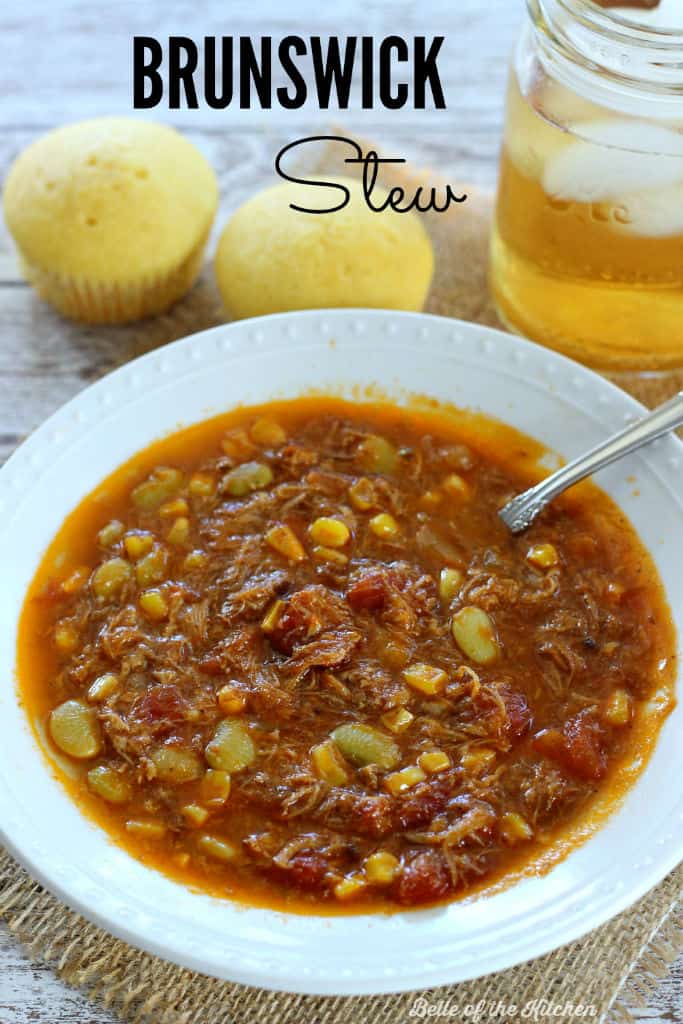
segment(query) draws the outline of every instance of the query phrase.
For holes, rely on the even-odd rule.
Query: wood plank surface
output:
[[[465,181],[492,187],[495,182],[507,59],[524,16],[522,0],[426,0],[340,0],[332,5],[312,0],[287,5],[276,0],[191,3],[186,0],[142,3],[132,0],[104,5],[83,0],[45,2],[6,0],[0,8],[0,180],[17,152],[43,131],[63,122],[106,114],[131,114],[131,38],[138,33],[164,39],[170,35],[271,35],[276,40],[288,34],[311,35],[445,35],[439,65],[448,109],[417,111],[361,110],[355,87],[350,110],[320,113],[312,101],[297,112],[226,110],[170,111],[162,108],[139,115],[158,118],[183,129],[212,162],[219,175],[222,199],[216,231],[234,207],[271,176],[275,153],[287,142],[337,126],[381,142],[385,152],[437,169],[455,183]],[[3,225],[0,229],[0,464],[29,432],[89,382],[141,352],[220,321],[220,306],[210,270],[172,316],[122,328],[86,328],[65,322],[39,301],[20,276],[10,239]],[[111,1024],[115,1017],[105,1009],[94,1005],[81,993],[67,988],[48,968],[31,963],[12,936],[0,926],[0,1024]],[[635,1014],[641,1024],[683,1023],[683,956],[669,976],[660,983],[649,1007]]]

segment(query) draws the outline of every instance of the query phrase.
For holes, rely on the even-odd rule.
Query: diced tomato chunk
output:
[[[289,876],[292,883],[301,889],[316,889],[322,887],[328,868],[327,860],[321,855],[314,853],[306,853],[292,859],[289,870]]]
[[[385,604],[387,597],[386,579],[382,573],[374,572],[363,576],[351,585],[347,592],[347,600],[353,609],[359,611],[372,611],[381,609]]]
[[[456,775],[452,772],[445,772],[431,780],[420,784],[400,797],[397,801],[395,815],[398,825],[402,829],[414,829],[424,826],[434,817],[444,810],[453,792],[456,782]]]
[[[578,777],[588,780],[598,780],[604,777],[607,766],[607,759],[601,743],[602,737],[599,725],[590,712],[585,711],[580,713],[566,723],[563,731],[567,748],[570,768]]]
[[[331,591],[321,585],[310,585],[294,593],[285,600],[276,623],[268,633],[271,644],[280,652],[291,655],[296,648],[318,636],[325,630],[330,630],[349,621],[350,617],[348,608],[343,600]]]
[[[134,715],[140,721],[148,723],[154,734],[158,735],[171,732],[177,724],[184,720],[185,704],[182,695],[176,686],[169,684],[161,684],[151,688],[134,706]]]
[[[507,730],[508,736],[512,739],[518,739],[528,732],[532,724],[532,713],[523,694],[503,688],[501,694],[505,703],[508,717]]]
[[[199,670],[204,674],[211,676],[218,676],[223,670],[220,660],[215,656],[210,654],[203,657],[198,663]]]
[[[379,838],[390,833],[392,828],[392,803],[390,798],[382,793],[375,795],[363,795],[355,798],[349,808],[349,816],[351,828],[362,835],[366,835]]]
[[[565,742],[562,733],[557,729],[548,728],[542,730],[533,737],[533,747],[536,752],[552,760],[559,761],[564,754],[565,750]]]
[[[273,647],[284,654],[291,655],[296,645],[303,642],[315,631],[312,627],[311,617],[307,614],[305,609],[289,601],[285,606],[276,624],[269,634],[269,639]]]
[[[561,732],[555,729],[544,730],[534,738],[534,748],[540,753],[554,761],[567,772],[587,781],[598,781],[604,777],[607,767],[607,758],[602,746],[602,737],[599,725],[590,711],[586,710],[579,713],[565,723]]]
[[[269,872],[285,883],[304,891],[316,892],[326,887],[326,875],[329,869],[329,864],[323,854],[314,851],[300,853],[293,857],[286,868],[273,865]]]
[[[429,903],[443,898],[448,895],[452,885],[450,873],[442,855],[436,851],[426,851],[415,856],[404,868],[393,887],[393,895],[398,902],[404,905],[412,905]]]

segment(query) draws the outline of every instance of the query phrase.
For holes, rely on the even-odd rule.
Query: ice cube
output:
[[[572,127],[576,124],[605,119],[606,111],[597,104],[585,98],[554,79],[546,78],[543,83],[538,105],[545,117],[553,123],[562,127]]]
[[[623,232],[649,238],[673,236],[683,234],[683,183],[661,189],[652,189],[628,195],[619,200],[620,215],[616,223]]]
[[[545,165],[571,141],[571,136],[547,120],[527,103],[526,99],[521,96],[516,85],[511,88],[508,100],[508,115],[504,140],[506,149],[512,161],[523,175],[536,181],[540,181]]]
[[[646,122],[611,119],[576,124],[573,129],[575,140],[555,155],[545,165],[542,182],[545,193],[558,199],[589,203],[617,200],[628,194],[657,187],[667,187],[683,181],[683,135],[667,128]]]

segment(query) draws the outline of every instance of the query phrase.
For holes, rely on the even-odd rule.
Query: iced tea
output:
[[[589,364],[607,370],[664,370],[683,366],[683,122],[627,114],[596,103],[546,75],[540,62],[527,62],[527,81],[514,68],[511,75],[492,249],[492,286],[500,315],[512,329]]]

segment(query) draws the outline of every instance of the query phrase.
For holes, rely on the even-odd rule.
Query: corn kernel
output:
[[[220,708],[225,714],[239,714],[246,708],[246,700],[243,694],[238,691],[234,686],[226,685],[217,692],[217,701]]]
[[[188,485],[188,489],[191,494],[198,497],[210,497],[216,492],[216,482],[214,477],[209,474],[200,472],[195,472],[190,478]]]
[[[348,782],[349,776],[343,759],[336,746],[330,739],[311,748],[311,758],[314,769],[319,778],[333,786],[341,786]]]
[[[671,711],[675,705],[675,699],[669,688],[665,685],[655,690],[650,697],[644,704],[642,710],[644,715],[650,718],[656,718],[660,719]]]
[[[160,622],[167,618],[169,611],[168,603],[162,591],[156,588],[142,592],[139,598],[139,603],[140,607],[147,617],[154,621]]]
[[[62,589],[65,594],[72,594],[78,592],[86,582],[90,574],[90,569],[86,566],[79,566],[62,582]]]
[[[56,646],[61,655],[67,655],[73,653],[79,645],[79,634],[75,627],[69,623],[59,623],[55,630],[54,641]]]
[[[438,507],[443,500],[444,495],[439,490],[430,490],[421,495],[418,501],[419,507],[427,511],[432,511]]]
[[[104,547],[110,547],[120,539],[124,531],[124,527],[123,523],[117,520],[112,520],[99,531],[97,536],[99,544]]]
[[[182,545],[186,543],[188,539],[190,531],[190,520],[185,516],[181,516],[176,518],[166,536],[169,543],[175,545]]]
[[[190,552],[186,555],[182,563],[183,571],[191,571],[196,569],[200,569],[205,566],[208,559],[206,553],[198,549]]]
[[[441,570],[439,582],[439,591],[441,599],[447,604],[456,596],[460,589],[464,579],[464,575],[459,569],[453,568],[445,568]]]
[[[393,641],[387,641],[381,653],[382,661],[390,668],[398,670],[404,668],[408,663],[410,659],[409,651],[403,645]]]
[[[435,750],[433,751],[425,752],[420,755],[418,759],[418,764],[426,773],[431,774],[437,773],[443,771],[449,767],[451,763],[449,756],[443,751]]]
[[[493,749],[482,747],[470,749],[463,754],[461,762],[462,766],[467,773],[471,775],[478,775],[491,768],[496,760],[496,753]]]
[[[528,550],[526,557],[528,561],[537,568],[548,569],[557,565],[559,561],[559,557],[556,549],[551,543],[537,544]]]
[[[461,501],[465,501],[469,499],[471,495],[471,489],[468,483],[457,473],[452,473],[444,480],[442,485],[444,489],[450,497],[455,498]]]
[[[416,663],[403,670],[403,675],[407,683],[414,689],[428,696],[433,696],[441,692],[444,688],[448,678],[446,672],[442,669],[422,663]]]
[[[384,783],[385,789],[392,795],[398,795],[422,781],[426,778],[426,774],[419,765],[411,765],[385,776]]]
[[[296,535],[290,527],[284,524],[276,524],[267,531],[265,535],[265,539],[269,546],[289,560],[293,562],[299,562],[304,560],[306,556],[303,546]]]
[[[200,851],[207,856],[223,862],[232,862],[238,855],[238,848],[232,843],[223,839],[218,839],[212,836],[204,835],[198,840],[197,845]]]
[[[414,719],[413,714],[404,708],[398,708],[384,714],[381,719],[386,728],[396,734],[401,733],[406,730]]]
[[[263,417],[256,420],[252,425],[250,429],[250,435],[253,441],[259,445],[275,447],[283,445],[287,439],[287,435],[284,429],[275,421],[267,417]]]
[[[375,492],[372,482],[367,477],[360,477],[349,487],[348,492],[349,499],[353,507],[359,511],[368,511],[376,505]]]
[[[162,824],[157,822],[137,820],[128,820],[125,826],[127,831],[132,835],[144,840],[162,840],[166,834],[166,827]]]
[[[163,518],[175,518],[181,516],[187,516],[189,509],[186,499],[177,497],[165,502],[159,507],[158,512],[159,516]]]
[[[204,804],[210,807],[217,807],[225,804],[230,794],[231,788],[231,776],[227,771],[215,769],[208,769],[202,779],[200,785],[200,798]]]
[[[383,851],[379,851],[369,856],[365,862],[364,869],[365,877],[370,884],[379,886],[391,884],[400,870],[400,863],[397,858],[390,853]]]
[[[352,899],[360,895],[367,888],[367,882],[360,876],[349,876],[340,880],[334,887],[334,894],[337,899],[344,901]]]
[[[507,812],[502,815],[500,826],[500,830],[503,837],[507,842],[512,844],[529,839],[533,836],[533,832],[527,821],[519,814],[515,812]]]
[[[110,600],[118,596],[120,592],[131,577],[131,565],[122,558],[112,558],[99,566],[95,571],[92,578],[92,588],[96,596],[101,599]]]
[[[195,828],[201,827],[207,820],[209,816],[209,812],[203,807],[197,804],[189,804],[181,807],[181,813],[189,826]]]
[[[330,517],[319,517],[310,525],[310,535],[315,544],[331,548],[341,548],[347,544],[351,536],[349,528],[343,521]]]
[[[261,623],[262,630],[267,634],[274,631],[280,618],[285,606],[283,600],[276,600],[267,611]]]
[[[315,545],[312,550],[313,557],[318,561],[326,562],[340,566],[345,566],[348,562],[348,557],[340,551],[320,545]]]
[[[154,545],[154,537],[149,533],[143,533],[128,533],[124,538],[124,546],[127,554],[133,561],[137,561],[149,553]]]
[[[630,694],[625,690],[617,687],[607,700],[603,708],[602,715],[603,720],[609,725],[619,727],[627,725],[631,720],[633,712],[633,703]]]
[[[112,673],[105,673],[94,680],[87,692],[87,698],[92,702],[98,702],[103,701],[113,694],[118,688],[120,684],[119,678]]]
[[[368,525],[373,533],[381,539],[392,540],[397,538],[400,534],[400,529],[399,525],[394,517],[387,513],[381,513],[371,518]]]

